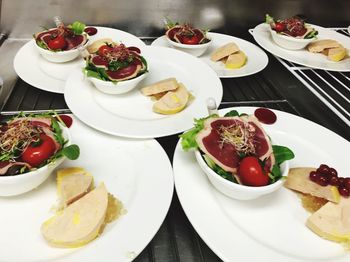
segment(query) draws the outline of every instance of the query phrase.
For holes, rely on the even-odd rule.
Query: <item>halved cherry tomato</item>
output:
[[[110,46],[106,45],[102,45],[100,48],[99,46],[98,53],[100,56],[105,56],[107,52],[111,51],[112,49]]]
[[[274,28],[276,32],[283,32],[285,29],[285,24],[278,22],[277,23],[276,21],[275,26]]]
[[[258,158],[252,156],[248,156],[248,157],[243,158],[240,163],[238,169],[238,175],[242,183],[243,184],[249,186],[263,186],[268,185],[270,180],[268,174],[264,173],[262,167],[259,162]]]
[[[183,36],[181,39],[181,43],[190,45],[194,45],[199,44],[199,37],[196,35],[192,35],[194,36]]]
[[[49,40],[48,45],[48,47],[52,50],[63,50],[67,45],[67,43],[64,37],[62,36],[58,36],[53,39]]]
[[[55,153],[56,147],[55,143],[52,138],[46,135],[47,134],[42,134],[40,135],[40,139],[39,146],[35,143],[30,144],[23,152],[21,157],[23,161],[34,167],[37,167],[49,158]]]

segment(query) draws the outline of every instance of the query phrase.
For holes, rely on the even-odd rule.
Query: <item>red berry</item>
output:
[[[322,174],[328,175],[329,174],[329,170],[330,170],[329,166],[325,165],[326,164],[321,164],[319,168],[317,169],[317,173],[318,172]]]
[[[342,186],[348,189],[349,191],[350,189],[350,177],[346,177],[348,178],[345,178],[343,184],[342,182]]]
[[[350,193],[349,189],[348,189],[344,187],[339,187],[338,192],[339,190],[340,195],[345,196],[343,197],[348,197],[350,194]]]
[[[334,176],[338,176],[338,174],[336,170],[337,169],[332,168],[329,168],[329,171],[330,175]]]
[[[319,173],[318,173],[315,171],[311,171],[309,175],[309,179],[314,182],[317,182],[319,178]]]
[[[339,180],[338,177],[334,176],[332,176],[331,178],[330,176],[329,183],[329,184],[335,186],[339,186],[340,182],[339,184]]]
[[[322,174],[320,174],[318,180],[317,179],[317,184],[321,185],[322,186],[327,186],[329,181],[329,180],[327,176],[328,175]]]

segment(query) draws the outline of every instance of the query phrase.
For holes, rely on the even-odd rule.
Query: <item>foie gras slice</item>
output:
[[[307,46],[308,51],[310,52],[317,53],[321,52],[326,49],[339,47],[341,46],[337,41],[330,39],[325,39],[321,40],[315,41],[311,43]]]
[[[284,184],[284,186],[290,189],[306,194],[310,194],[310,195],[326,199],[329,201],[337,203],[340,201],[340,195],[337,187],[329,185],[324,187],[317,184],[309,179],[309,173],[316,170],[315,168],[301,167],[299,168],[291,168]]]
[[[174,90],[178,88],[178,83],[176,79],[174,78],[168,78],[152,84],[141,89],[142,94],[146,96],[150,96],[156,94],[168,91],[170,91]]]
[[[156,102],[154,103],[153,107],[153,111],[157,113],[164,114],[174,114],[184,109],[187,104],[189,100],[190,95],[185,86],[181,83],[179,83],[178,88],[174,91],[170,91],[168,92]]]
[[[239,48],[235,43],[231,42],[229,43],[224,45],[220,47],[213,52],[211,56],[211,60],[215,62],[220,60],[230,55],[239,51]]]
[[[83,197],[73,203],[66,208],[55,215],[42,224],[41,229],[42,234],[48,243],[53,246],[60,247],[79,247],[88,243],[97,237],[104,222],[108,205],[108,193],[105,186],[102,182],[98,187],[91,191]]]
[[[346,242],[350,241],[350,198],[341,198],[340,202],[337,204],[329,202],[322,207],[308,218],[306,225],[315,233],[321,237],[332,241],[339,242]]]
[[[72,167],[68,168],[62,169],[57,172],[57,192],[60,199],[61,205],[64,207],[79,199],[79,198],[83,196],[91,190],[93,186],[93,176],[84,169],[79,167]]]

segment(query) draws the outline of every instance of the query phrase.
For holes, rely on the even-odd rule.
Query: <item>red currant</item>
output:
[[[349,189],[348,189],[344,187],[339,187],[339,190],[338,188],[340,195],[341,195],[345,197],[348,197],[350,194],[350,193]]]

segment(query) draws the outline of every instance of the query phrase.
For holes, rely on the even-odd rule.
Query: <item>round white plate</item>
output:
[[[299,197],[293,192],[283,187],[279,191],[256,200],[248,201],[233,200],[222,194],[213,187],[197,163],[193,152],[183,152],[180,143],[176,147],[173,164],[176,192],[187,216],[194,227],[201,237],[218,256],[225,261],[282,261],[286,262],[307,261],[349,261],[350,255],[340,244],[325,240],[315,234],[304,225],[310,214],[303,208]],[[349,176],[348,161],[347,153],[350,149],[350,143],[329,130],[310,121],[288,113],[274,110],[277,115],[277,122],[272,125],[263,125],[265,129],[275,144],[288,146],[295,152],[295,158],[290,163],[291,167],[306,166],[319,166],[322,162],[336,168],[340,176]],[[238,107],[234,108],[241,113],[253,113],[256,108],[248,107]],[[220,110],[220,114],[229,111],[229,109]]]
[[[147,46],[141,49],[141,53],[147,61],[149,66],[149,71],[148,75],[135,89],[128,93],[121,95],[107,95],[97,90],[88,79],[85,79],[81,69],[75,69],[67,80],[64,93],[66,102],[69,107],[75,115],[87,124],[99,130],[110,134],[127,137],[138,138],[149,138],[158,137],[175,134],[184,131],[192,126],[193,119],[207,113],[206,100],[209,97],[213,97],[219,106],[222,98],[222,85],[220,80],[212,70],[204,63],[190,55],[176,50],[167,48]],[[139,89],[144,86],[170,77],[175,77],[179,82],[183,83],[195,98],[184,110],[176,114],[170,115],[163,115],[152,112],[153,101],[148,97],[142,95]]]
[[[268,57],[262,49],[255,45],[245,40],[235,37],[228,35],[217,33],[208,32],[208,37],[210,37],[213,41],[211,45],[208,49],[199,59],[208,64],[217,74],[221,78],[227,78],[240,77],[249,75],[254,74],[264,69],[268,63]],[[242,68],[236,69],[226,69],[222,62],[214,62],[210,60],[211,54],[218,48],[230,42],[233,42],[237,44],[242,51],[247,55],[247,62]],[[156,46],[172,47],[166,39],[166,36],[161,36],[154,41],[151,45]]]
[[[122,139],[98,132],[88,127],[75,118],[71,130],[73,142],[80,146],[81,154],[78,160],[64,162],[63,167],[78,166],[83,167],[94,176],[95,185],[104,182],[109,192],[122,201],[127,212],[117,220],[107,225],[102,235],[84,247],[68,249],[50,247],[40,233],[41,224],[54,214],[49,209],[57,202],[55,173],[43,184],[33,191],[16,197],[0,197],[0,236],[1,254],[0,261],[24,261],[28,262],[39,261],[96,261],[97,257],[99,261],[131,261],[146,247],[158,230],[166,215],[170,205],[174,188],[171,164],[166,154],[160,145],[154,140],[134,140]]]
[[[253,29],[252,33],[254,38],[259,45],[274,55],[289,61],[302,65],[314,68],[327,70],[332,71],[350,71],[350,59],[349,57],[339,62],[335,62],[328,60],[326,56],[322,54],[317,54],[309,52],[305,49],[299,50],[288,50],[283,48],[279,46],[274,42],[268,29],[269,25],[264,23],[258,25]],[[337,41],[343,45],[349,52],[350,48],[350,38],[333,30],[314,25],[311,25],[319,32],[318,36],[318,40],[327,39],[332,39]]]
[[[34,39],[32,39],[22,47],[17,53],[14,60],[14,68],[19,77],[30,85],[46,91],[63,94],[64,90],[65,81],[72,70],[79,65],[84,65],[84,61],[79,57],[72,61],[64,63],[52,63],[43,58],[37,51],[35,46],[36,44]],[[102,27],[95,27],[99,30],[96,35],[90,36],[90,42],[103,38],[110,38],[118,42],[124,43],[128,46],[134,46],[141,47],[146,45],[139,38],[129,33],[117,29]]]

